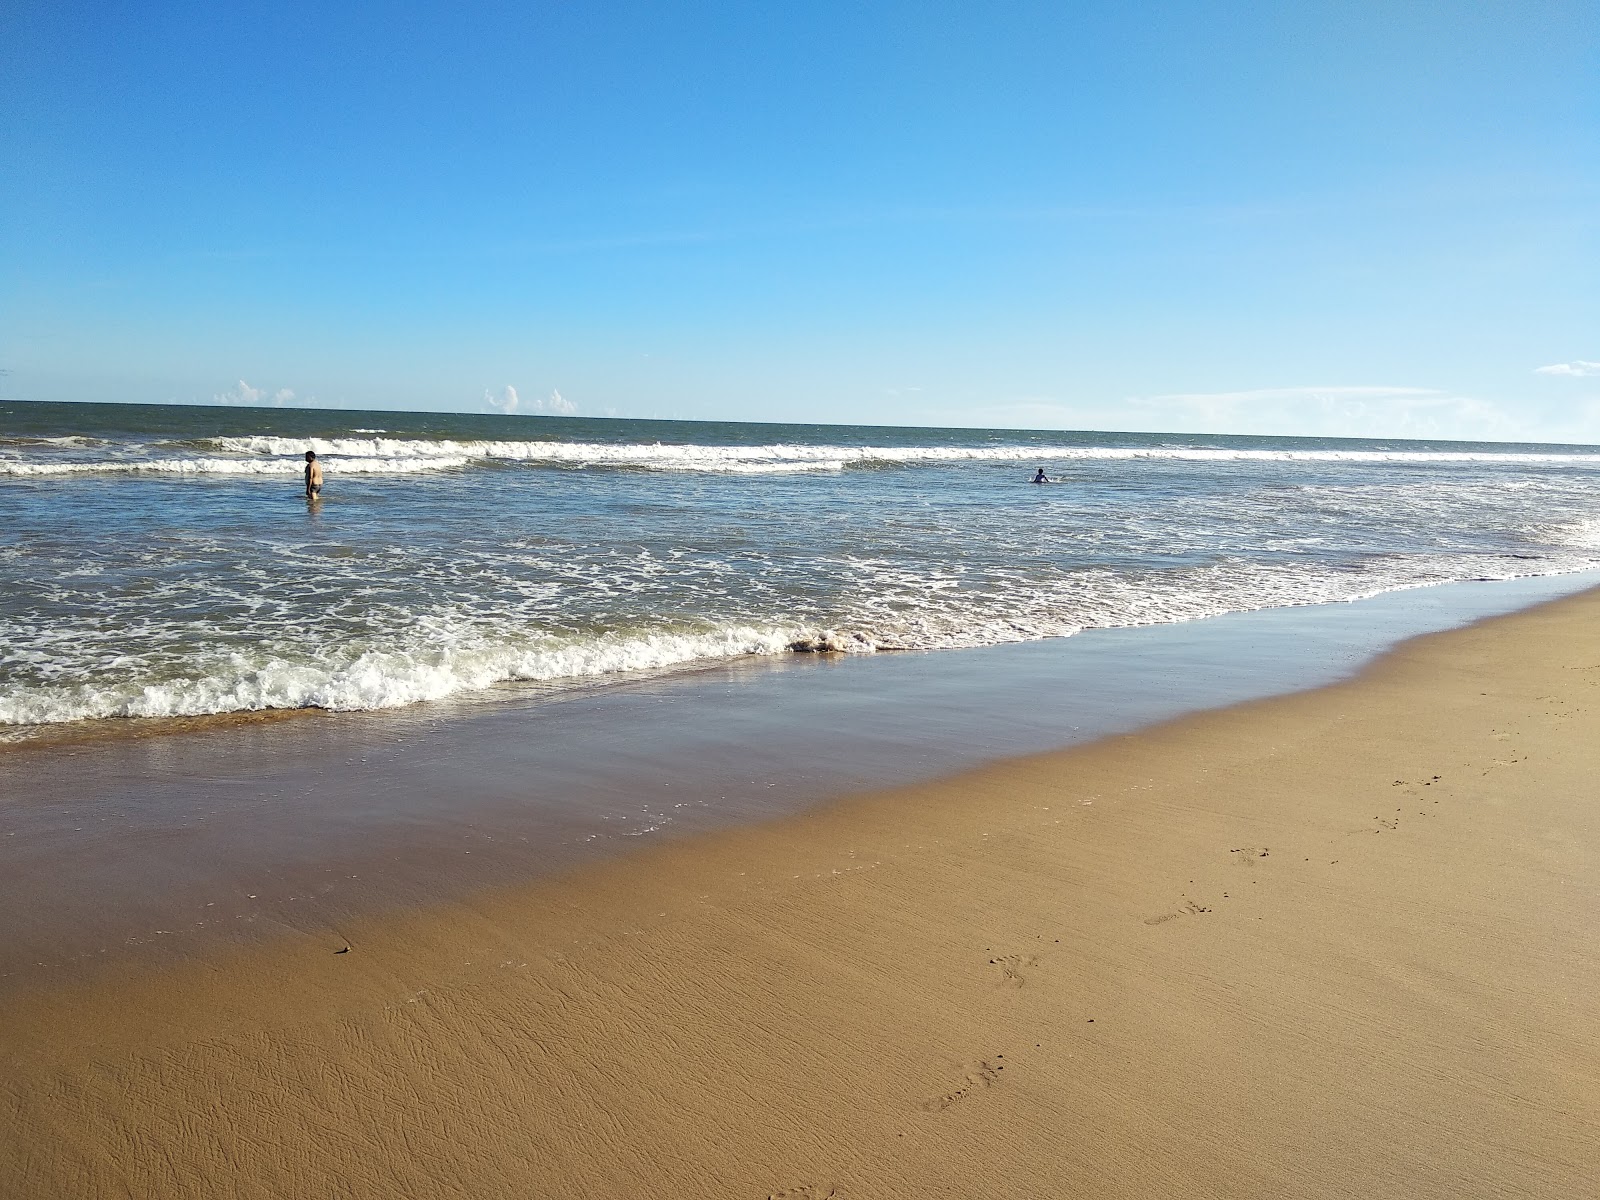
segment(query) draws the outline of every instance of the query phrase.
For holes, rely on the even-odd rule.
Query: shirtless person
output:
[[[304,474],[305,482],[305,495],[308,500],[319,500],[323,484],[323,473],[321,465],[316,460],[316,452],[308,450],[305,454],[306,465]]]

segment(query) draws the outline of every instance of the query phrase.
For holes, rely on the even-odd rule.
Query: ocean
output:
[[[359,710],[582,686],[595,680],[817,648],[862,653],[994,645],[1283,606],[1342,601],[1445,582],[1559,574],[1600,567],[1600,448],[1575,446],[615,420],[554,417],[0,402],[0,723],[17,735],[70,722],[304,708]],[[323,460],[324,499],[308,505],[300,482],[307,448]],[[1030,485],[1040,466],[1059,482]]]

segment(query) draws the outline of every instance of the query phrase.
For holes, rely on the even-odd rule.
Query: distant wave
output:
[[[290,438],[274,435],[209,438],[207,445],[229,453],[291,456],[312,448],[320,455],[407,458],[444,457],[574,465],[612,465],[681,470],[755,470],[814,463],[817,469],[836,469],[853,465],[1096,460],[1167,460],[1209,462],[1278,462],[1600,464],[1600,454],[1525,451],[1322,450],[1228,448],[1173,445],[1150,447],[1100,447],[1035,445],[918,447],[775,444],[762,445],[644,444],[546,441],[474,441],[374,438]]]
[[[670,460],[655,462],[626,464],[664,471],[703,471],[740,474],[775,474],[842,471],[848,464],[844,459],[826,459],[791,461],[754,461],[732,460],[714,463],[689,460],[678,461]]]
[[[115,473],[177,475],[293,476],[303,471],[303,463],[287,459],[164,458],[158,459],[75,462],[0,460],[0,476],[48,476]],[[371,458],[328,459],[323,465],[329,474],[410,474],[464,467],[471,461],[463,456],[441,457],[431,459]]]
[[[91,438],[10,439],[6,444],[23,450],[0,459],[0,476],[65,476],[91,474],[282,476],[299,473],[305,450],[315,450],[330,474],[411,474],[493,464],[744,474],[789,474],[951,463],[1044,464],[1103,461],[1169,461],[1207,463],[1499,464],[1525,466],[1600,466],[1600,455],[1568,452],[1229,448],[1175,445],[1136,447],[1040,445],[914,446],[646,444],[519,440],[467,440],[372,437],[300,438],[258,435],[212,437],[124,447],[119,457],[61,459],[51,452],[103,444]],[[212,452],[202,455],[172,453],[179,448]]]
[[[600,443],[544,441],[473,441],[375,438],[321,438],[299,439],[267,435],[246,437],[218,437],[205,441],[210,449],[244,455],[299,456],[309,449],[322,456],[384,456],[399,459],[431,460],[442,457],[546,465],[630,467],[661,470],[747,473],[839,470],[852,463],[877,462],[955,461],[977,457],[1019,457],[1016,450],[1001,456],[965,453],[958,448],[943,450],[887,449],[779,444],[761,446]]]
[[[69,446],[76,447],[106,444],[103,439],[79,435],[67,435],[54,437],[32,436],[0,436],[0,446],[32,447],[37,446]]]

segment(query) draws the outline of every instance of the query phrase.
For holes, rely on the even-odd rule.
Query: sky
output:
[[[29,400],[218,403],[784,421],[1600,442],[1600,8],[1590,0],[1066,3],[538,3],[367,3],[6,0],[0,22],[0,397]]]

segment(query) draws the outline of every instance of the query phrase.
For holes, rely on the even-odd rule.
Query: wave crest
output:
[[[208,438],[213,448],[242,455],[300,455],[310,448],[320,455],[403,459],[460,458],[557,465],[622,466],[684,470],[828,469],[857,465],[932,464],[946,462],[1123,461],[1415,463],[1600,464],[1600,453],[1357,449],[1263,449],[1171,445],[1151,447],[1028,445],[921,447],[791,444],[744,445],[601,443],[594,442],[369,438],[287,438],[275,435]]]
[[[303,463],[287,459],[227,459],[215,458],[181,459],[166,459],[71,462],[0,460],[0,475],[20,477],[86,474],[144,474],[190,476],[196,475],[291,476],[303,471]],[[464,467],[471,461],[462,455],[424,460],[380,457],[331,459],[324,461],[324,469],[330,474],[411,474]]]
[[[538,682],[664,669],[692,662],[781,653],[810,635],[801,627],[733,626],[690,633],[661,631],[542,639],[523,646],[493,643],[354,650],[322,660],[289,661],[264,648],[247,657],[232,653],[177,679],[160,682],[35,687],[0,696],[0,725],[50,724],[97,718],[190,716],[269,709],[314,708],[347,711],[393,708],[483,689],[508,681]]]

